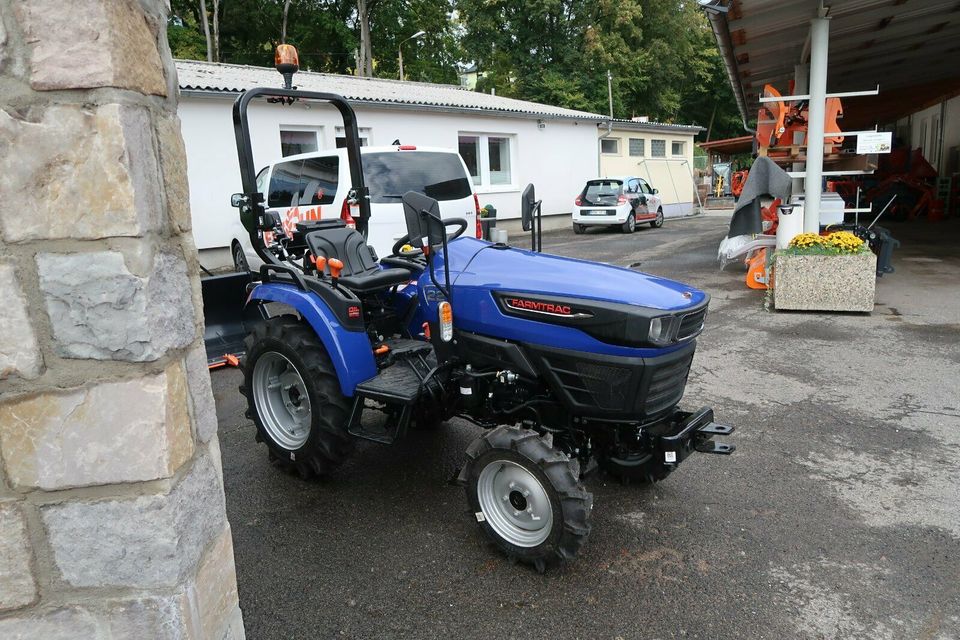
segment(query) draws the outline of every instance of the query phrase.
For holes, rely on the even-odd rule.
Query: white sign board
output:
[[[892,146],[892,132],[869,132],[857,135],[857,143],[856,154],[871,154],[890,153]]]

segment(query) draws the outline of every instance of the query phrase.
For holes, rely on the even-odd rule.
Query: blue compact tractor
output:
[[[413,427],[434,428],[452,417],[467,419],[484,430],[468,448],[459,479],[465,488],[472,518],[508,557],[535,565],[539,569],[575,556],[589,534],[593,501],[582,480],[596,466],[625,481],[661,481],[694,452],[730,454],[734,447],[714,441],[733,429],[716,423],[709,407],[690,412],[678,409],[708,306],[708,294],[681,283],[616,267],[528,251],[465,236],[466,220],[440,218],[437,202],[421,192],[402,194],[407,233],[394,244],[392,254],[378,259],[365,240],[365,230],[378,222],[370,217],[355,116],[344,97],[290,89],[291,61],[286,59],[287,89],[254,88],[237,98],[234,115],[244,193],[232,196],[263,265],[246,301],[267,311],[246,340],[242,386],[257,433],[275,463],[306,477],[331,473],[351,454],[356,437],[389,444]],[[256,98],[284,104],[309,101],[331,103],[342,114],[353,186],[351,200],[359,209],[355,230],[339,219],[301,222],[292,234],[281,233],[279,219],[266,210],[256,184],[246,107]],[[525,228],[530,228],[538,206],[530,186],[520,202]]]

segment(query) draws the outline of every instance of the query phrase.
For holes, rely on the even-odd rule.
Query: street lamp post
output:
[[[404,80],[403,60],[402,53],[402,44],[410,40],[418,38],[425,35],[425,31],[421,30],[411,36],[405,39],[399,43],[398,48],[398,55],[399,77],[400,81]]]

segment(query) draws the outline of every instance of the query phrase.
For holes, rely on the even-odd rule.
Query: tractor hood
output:
[[[509,248],[470,238],[460,238],[449,245],[455,327],[478,334],[534,344],[610,355],[647,356],[678,348],[695,338],[702,329],[709,299],[707,294],[684,284],[620,267]]]
[[[629,305],[664,311],[676,311],[699,306],[708,300],[707,294],[682,283],[616,266],[512,248],[502,248],[484,241],[464,237],[450,244],[451,272],[457,272],[455,287],[481,287],[496,291],[550,295]]]

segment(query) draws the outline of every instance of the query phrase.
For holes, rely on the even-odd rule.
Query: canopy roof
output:
[[[828,66],[828,92],[859,91],[881,87],[879,96],[844,102],[846,106],[844,126],[846,130],[887,122],[917,110],[917,97],[922,102],[934,102],[960,92],[960,2],[956,0],[827,0],[823,3],[831,20]],[[797,64],[808,64],[810,20],[818,16],[818,3],[812,0],[700,0],[710,16],[713,7],[727,8],[726,13],[714,13],[711,20],[742,115],[747,121],[755,118],[760,94],[765,84],[771,84],[786,95]]]

